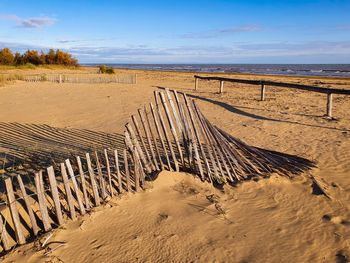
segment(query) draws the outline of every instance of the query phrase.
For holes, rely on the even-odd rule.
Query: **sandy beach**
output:
[[[191,175],[183,173],[162,172],[156,181],[147,183],[147,190],[141,193],[118,196],[94,211],[55,230],[46,249],[38,249],[38,241],[19,247],[5,256],[2,262],[214,262],[347,262],[350,256],[350,120],[349,113],[350,97],[339,95],[334,96],[333,119],[324,117],[326,106],[326,95],[304,91],[267,87],[265,101],[259,101],[260,89],[254,86],[225,83],[224,94],[218,94],[219,82],[200,81],[198,91],[194,91],[194,73],[167,72],[118,69],[115,74],[137,74],[137,84],[81,84],[40,82],[34,83],[19,81],[3,84],[0,88],[1,151],[11,153],[15,148],[35,145],[43,153],[52,151],[55,155],[64,154],[70,143],[57,145],[49,139],[42,141],[16,139],[16,132],[32,125],[62,129],[68,133],[72,130],[87,130],[102,142],[90,141],[97,148],[103,145],[114,147],[118,142],[112,139],[123,133],[125,124],[138,109],[153,100],[153,92],[161,86],[185,92],[197,102],[204,115],[214,124],[250,145],[303,157],[316,162],[317,167],[291,180],[274,174],[270,178],[243,182],[234,187],[227,185],[221,191]],[[236,78],[253,79],[264,79],[337,88],[349,88],[350,79],[342,78],[270,76],[239,74],[210,74]],[[313,176],[323,182],[331,198],[317,192],[309,176]],[[57,71],[41,68],[30,73],[48,73]],[[81,68],[80,73],[92,74],[97,69]],[[76,145],[84,145],[77,139]]]

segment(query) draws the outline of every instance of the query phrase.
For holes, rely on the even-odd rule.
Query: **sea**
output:
[[[199,72],[237,73],[244,73],[282,75],[311,76],[327,76],[346,77],[350,77],[350,64],[106,64],[107,66],[111,66],[115,68],[140,69],[145,70],[171,71],[194,72]],[[92,64],[81,64],[84,66],[97,66],[102,64],[94,63]]]

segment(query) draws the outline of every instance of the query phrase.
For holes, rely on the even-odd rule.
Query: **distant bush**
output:
[[[108,67],[105,65],[100,65],[99,68],[99,73],[106,74],[113,74],[115,73],[113,68],[112,67]]]
[[[6,48],[0,49],[0,65],[11,65],[15,66],[28,65],[54,65],[75,66],[79,66],[77,59],[73,58],[71,54],[57,49],[56,51],[51,49],[46,53],[42,51],[38,52],[37,50],[28,50],[22,54],[16,52],[14,56],[10,49]]]

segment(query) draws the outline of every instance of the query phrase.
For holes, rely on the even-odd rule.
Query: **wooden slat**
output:
[[[38,227],[36,219],[32,208],[30,202],[29,197],[26,191],[24,184],[20,175],[17,175],[17,180],[19,184],[22,194],[24,201],[25,201],[26,209],[28,213],[31,223],[33,231],[33,234],[36,236],[40,230],[40,228]]]
[[[115,171],[117,176],[118,182],[118,187],[119,193],[123,193],[123,187],[122,183],[120,170],[119,163],[118,151],[116,150],[114,150],[115,164]]]
[[[151,167],[152,170],[156,169],[151,159],[151,156],[148,150],[144,141],[144,139],[141,133],[138,122],[135,116],[136,115],[132,115],[132,120],[134,124],[136,131],[141,142],[142,147],[144,151],[146,158]]]
[[[105,182],[101,167],[99,160],[98,154],[96,150],[95,152],[96,166],[97,167],[98,175],[100,183],[101,195],[102,199],[106,199],[107,195],[106,188],[106,182]]]
[[[129,170],[128,157],[127,150],[125,150],[123,151],[124,161],[124,165],[126,181],[127,187],[127,191],[130,192],[131,190],[130,174]]]
[[[79,188],[75,177],[74,172],[69,159],[66,159],[65,162],[66,166],[68,170],[68,172],[72,181],[74,191],[75,191],[77,201],[78,201],[79,208],[82,215],[83,215],[86,213],[85,208],[82,201],[81,195],[80,195],[81,193]]]
[[[36,173],[34,178],[35,180],[35,182],[37,194],[39,204],[39,208],[41,213],[43,223],[45,232],[47,232],[51,230],[52,229],[51,225],[49,221],[49,217],[47,207],[47,201],[44,195],[44,189],[42,181],[42,171],[41,171],[37,173]]]
[[[85,207],[86,209],[90,209],[90,201],[87,192],[85,176],[82,165],[81,160],[79,156],[76,157],[76,158],[78,166],[80,176],[81,180],[81,184],[84,198],[85,202]]]
[[[1,240],[0,240],[2,244],[3,248],[4,251],[8,251],[11,247],[10,246],[8,234],[6,230],[6,225],[3,221],[1,213],[0,216],[0,234]]]
[[[148,144],[151,154],[153,161],[154,164],[156,169],[159,170],[159,167],[155,153],[152,143],[150,135],[149,127],[148,127],[146,122],[145,119],[142,109],[138,109],[138,111],[143,128],[145,133]]]
[[[106,165],[107,173],[109,184],[109,191],[112,198],[114,196],[113,189],[114,191],[112,184],[111,172],[109,159],[107,149],[104,149],[104,154]]]
[[[21,225],[17,207],[16,202],[15,196],[14,194],[12,182],[11,178],[7,178],[6,180],[5,178],[5,183],[7,198],[7,202],[9,206],[11,215],[14,225],[14,227],[16,238],[17,243],[21,245],[25,243],[25,239]]]
[[[134,149],[132,153],[134,168],[134,172],[135,188],[136,192],[139,192],[140,190],[140,181],[139,166],[138,162],[139,162],[137,154],[137,150],[135,146]]]
[[[180,145],[179,140],[175,126],[170,113],[165,97],[164,93],[163,92],[159,92],[162,103],[165,111],[166,115],[170,128],[172,134],[175,141],[180,158],[181,161],[184,166],[184,160],[182,150]]]
[[[192,110],[191,106],[187,97],[186,94],[183,94],[188,112],[191,120],[193,129],[199,146],[200,151],[204,160],[205,166],[206,166],[207,174],[210,180],[212,180],[211,177],[211,169],[202,144],[199,133],[195,118],[193,113]]]
[[[155,124],[156,130],[160,141],[164,152],[164,154],[166,158],[167,164],[170,170],[171,170],[171,165],[169,157],[167,151],[164,141],[164,139],[161,130],[159,126],[157,115],[155,111],[154,107],[152,103],[150,103],[150,107],[152,114],[153,119]],[[164,165],[162,161],[161,160],[162,169],[164,169]],[[155,144],[156,146],[157,142],[155,139]],[[159,154],[160,159],[161,161],[160,151]]]
[[[71,192],[70,184],[66,170],[65,164],[63,163],[60,164],[61,168],[61,173],[63,180],[65,190],[66,194],[66,198],[68,205],[70,213],[71,219],[74,220],[76,219],[76,214],[74,205],[74,201],[73,196]]]
[[[94,199],[95,203],[95,206],[99,206],[100,204],[100,197],[98,191],[98,189],[95,177],[94,171],[92,167],[91,161],[89,153],[86,153],[86,157],[88,169],[90,179],[92,188],[93,190]]]
[[[53,167],[51,166],[47,168],[48,177],[51,191],[52,197],[54,203],[55,209],[58,225],[62,225],[64,223],[63,218],[60,201],[59,194],[57,186],[57,183]]]
[[[160,125],[161,123],[162,130],[164,134],[167,144],[175,166],[175,170],[178,171],[179,171],[179,167],[175,153],[172,146],[172,143],[169,136],[166,125],[165,124],[161,111],[159,105],[157,105],[156,109],[158,114]],[[158,101],[158,97],[156,92],[154,93],[156,100],[157,101]]]
[[[149,162],[146,158],[137,139],[134,131],[130,123],[127,123],[125,126],[127,130],[129,133],[133,145],[136,146],[137,150],[139,154],[144,167],[145,168],[147,173],[151,173],[152,171],[151,166],[150,168]]]

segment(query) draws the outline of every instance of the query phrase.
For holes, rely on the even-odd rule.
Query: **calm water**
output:
[[[141,69],[151,70],[174,71],[178,71],[209,72],[233,72],[244,73],[267,74],[292,75],[311,76],[331,76],[350,77],[350,64],[107,64],[116,68]],[[100,64],[85,64],[85,66],[95,66]]]

